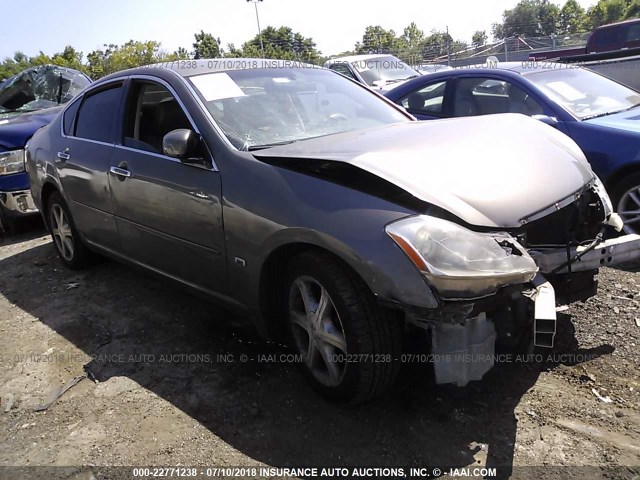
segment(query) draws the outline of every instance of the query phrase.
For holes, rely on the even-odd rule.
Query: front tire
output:
[[[614,209],[621,217],[625,224],[623,228],[624,233],[640,233],[640,173],[635,173],[630,175],[615,185],[611,192],[611,196]]]
[[[402,343],[402,326],[400,321],[379,307],[371,293],[363,282],[326,253],[307,252],[298,256],[291,262],[287,271],[284,292],[288,327],[292,346],[301,356],[306,374],[315,389],[327,398],[359,403],[379,395],[392,385],[397,376]]]
[[[57,192],[52,194],[47,203],[47,222],[49,227],[56,252],[63,263],[68,267],[72,269],[82,269],[88,266],[91,260],[91,253],[82,241],[75,226],[68,207],[61,195]]]

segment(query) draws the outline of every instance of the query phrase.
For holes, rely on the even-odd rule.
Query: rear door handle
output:
[[[121,168],[113,166],[111,167],[110,168],[110,173],[122,178],[127,178],[131,177],[131,172],[128,170]]]
[[[57,156],[60,160],[65,161],[69,160],[70,158],[70,154],[68,153],[68,149],[63,150],[65,151],[59,152],[58,151]]]

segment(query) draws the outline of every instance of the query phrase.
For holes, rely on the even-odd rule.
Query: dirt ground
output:
[[[405,366],[394,389],[385,397],[355,408],[327,402],[310,390],[296,365],[286,360],[287,349],[255,340],[251,336],[227,326],[228,313],[162,281],[107,260],[82,273],[67,270],[58,262],[47,234],[37,224],[16,237],[0,238],[0,478],[36,478],[38,470],[8,468],[18,466],[72,466],[42,478],[116,478],[115,472],[100,475],[99,466],[213,466],[218,467],[291,466],[406,466],[501,467],[499,476],[517,478],[640,478],[640,273],[611,269],[601,271],[599,295],[583,304],[574,304],[560,314],[555,348],[541,363],[504,358],[483,380],[461,388],[434,385],[428,365]],[[55,390],[91,372],[46,409],[33,411],[55,396]]]

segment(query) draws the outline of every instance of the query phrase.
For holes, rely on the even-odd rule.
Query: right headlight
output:
[[[4,152],[0,152],[0,175],[6,175],[25,171],[25,151],[22,149],[16,150]]]
[[[422,215],[402,219],[388,225],[385,230],[442,296],[448,298],[469,298],[487,295],[496,292],[498,288],[511,284],[526,283],[534,277],[538,270],[537,265],[522,246],[507,233],[478,233],[446,220]]]

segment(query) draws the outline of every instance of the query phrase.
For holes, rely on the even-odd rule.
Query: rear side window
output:
[[[75,120],[81,101],[76,101],[65,110],[63,121],[63,130],[65,135],[74,135],[74,128]]]
[[[86,97],[82,103],[78,112],[75,132],[75,136],[87,139],[111,143],[114,139],[114,134],[116,123],[116,117],[120,102],[122,88],[122,84],[119,84]]]
[[[627,38],[626,39],[628,43],[633,43],[640,42],[640,23],[635,23],[637,24],[632,24],[628,26],[627,34]]]

